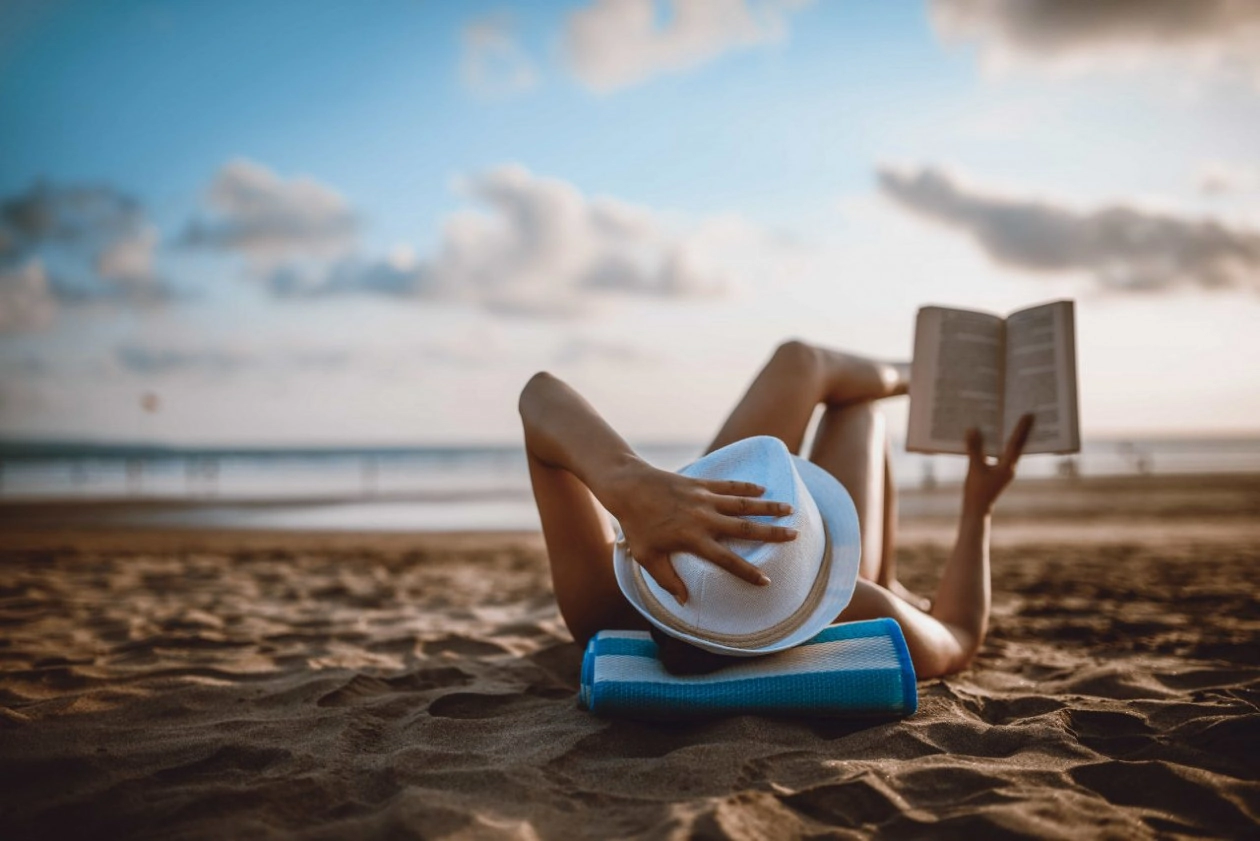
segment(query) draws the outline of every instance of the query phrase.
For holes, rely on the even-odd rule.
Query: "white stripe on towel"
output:
[[[710,674],[681,677],[670,675],[656,658],[630,655],[598,655],[595,662],[594,681],[706,684],[724,683],[728,681],[791,674],[850,671],[868,669],[900,670],[901,666],[897,651],[890,638],[885,636],[842,640],[808,645],[730,665]]]

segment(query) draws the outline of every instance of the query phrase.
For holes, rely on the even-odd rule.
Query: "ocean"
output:
[[[519,446],[321,449],[183,449],[147,447],[0,445],[0,501],[136,501],[184,503],[120,508],[119,519],[132,518],[151,526],[220,525],[241,528],[385,530],[512,530],[537,528],[524,456]],[[1020,474],[1029,477],[1240,472],[1260,472],[1260,437],[1190,439],[1093,439],[1075,457],[1028,456],[1021,462]],[[927,456],[906,453],[899,445],[894,448],[894,475],[901,488],[958,482],[967,464],[961,456]],[[648,444],[637,449],[650,463],[675,470],[697,457],[703,444]]]

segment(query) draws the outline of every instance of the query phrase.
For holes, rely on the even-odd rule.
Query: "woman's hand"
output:
[[[1034,415],[1024,414],[1008,440],[1003,454],[995,464],[990,464],[984,454],[983,440],[980,431],[974,428],[968,430],[966,440],[970,465],[964,485],[963,513],[970,512],[984,516],[990,514],[997,499],[1013,478],[1016,464],[1026,444],[1033,425]]]
[[[771,583],[767,577],[720,542],[721,537],[782,543],[796,538],[795,529],[752,522],[745,517],[761,515],[782,516],[792,513],[790,504],[758,499],[765,489],[750,482],[696,479],[665,471],[637,461],[621,471],[621,475],[610,484],[602,500],[621,525],[632,558],[650,573],[654,580],[682,605],[688,600],[687,589],[669,561],[673,552],[689,552],[713,563],[748,582],[763,586]]]

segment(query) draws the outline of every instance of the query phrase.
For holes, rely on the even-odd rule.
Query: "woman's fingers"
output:
[[[792,513],[792,508],[789,504],[770,500],[762,500],[745,496],[733,496],[715,495],[713,499],[715,510],[721,514],[735,516],[785,516]]]
[[[973,468],[985,467],[985,461],[983,449],[983,439],[982,434],[979,429],[974,427],[967,430],[966,435],[966,446],[969,459]]]
[[[796,529],[786,527],[754,522],[750,520],[736,517],[719,517],[716,522],[717,533],[721,536],[766,542],[787,542],[795,539],[797,535]]]
[[[700,484],[708,490],[716,494],[740,497],[757,497],[765,493],[765,488],[752,482],[732,480],[700,480]]]
[[[1030,435],[1034,420],[1034,414],[1025,414],[1020,419],[1007,444],[999,465],[1012,469],[1020,457]]]
[[[680,605],[685,605],[688,599],[688,593],[685,585],[675,570],[668,556],[652,556],[638,561],[641,565],[660,586],[672,595]]]
[[[734,552],[715,540],[708,540],[698,547],[697,554],[747,582],[761,586],[770,585],[770,579],[754,566],[750,564]]]

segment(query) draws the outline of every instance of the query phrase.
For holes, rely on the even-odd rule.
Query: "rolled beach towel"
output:
[[[654,719],[670,719],[742,714],[781,716],[900,716],[912,714],[917,708],[916,678],[902,631],[894,619],[881,619],[831,625],[806,642],[785,651],[747,659],[703,675],[676,676],[668,673],[658,659],[656,643],[646,631],[601,631],[588,643],[583,660],[579,703],[598,715]]]

